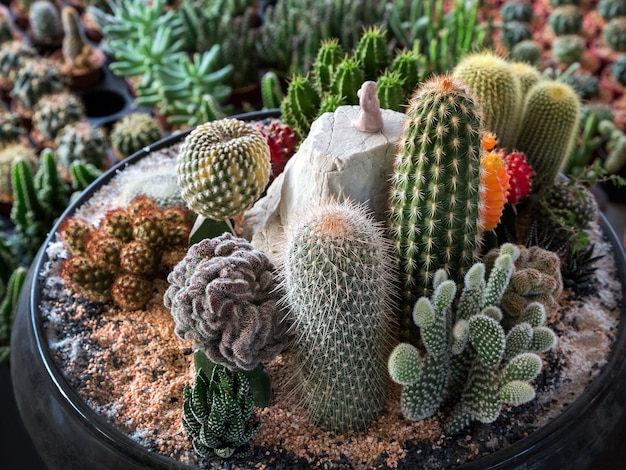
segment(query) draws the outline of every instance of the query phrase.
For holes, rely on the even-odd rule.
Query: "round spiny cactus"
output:
[[[468,85],[477,96],[483,110],[486,129],[495,134],[499,142],[500,147],[509,151],[513,149],[518,135],[523,102],[520,79],[510,63],[491,52],[469,54],[454,68],[453,75]]]
[[[25,107],[31,109],[35,107],[42,98],[46,95],[63,92],[66,88],[66,82],[58,67],[50,59],[38,58],[37,60],[31,59],[24,61],[15,77],[14,87],[11,91],[11,96],[17,100]]]
[[[21,125],[21,121],[19,115],[16,113],[0,108],[0,149],[10,143],[17,141],[19,137],[25,134],[25,130]]]
[[[237,119],[223,119],[198,126],[187,136],[179,152],[176,169],[182,196],[189,208],[206,217],[218,220],[228,219],[240,213],[257,200],[268,183],[271,172],[270,151],[267,141],[261,132],[255,129],[253,125]]]
[[[581,9],[574,5],[565,5],[555,8],[549,16],[548,21],[555,35],[559,36],[571,34],[578,34],[581,32],[583,20],[583,13]]]
[[[18,72],[21,68],[24,62],[28,59],[34,59],[39,57],[37,52],[33,47],[21,40],[12,40],[2,44],[0,48],[0,80],[7,86],[11,86],[17,77]]]
[[[169,286],[164,295],[164,305],[170,309],[175,322],[175,333],[181,338],[192,339],[199,348],[203,350],[211,361],[236,369],[252,370],[262,362],[270,361],[280,353],[284,346],[284,329],[280,323],[284,315],[276,304],[280,297],[272,264],[264,253],[255,249],[245,240],[226,233],[218,237],[203,240],[191,246],[186,255],[174,268],[168,277]]]
[[[500,15],[503,22],[517,21],[526,22],[532,22],[533,13],[532,4],[526,1],[518,0],[508,0],[500,8]]]
[[[96,127],[85,120],[81,120],[72,123],[66,126],[57,134],[56,141],[56,154],[59,165],[68,169],[73,162],[78,161],[88,164],[91,164],[98,168],[102,168],[107,158],[108,139],[104,131],[101,127]]]
[[[300,376],[297,382],[303,405],[314,423],[330,431],[339,432],[365,427],[379,413],[384,402],[385,366],[390,344],[393,339],[392,292],[393,275],[391,247],[382,230],[361,206],[350,203],[327,203],[315,208],[307,213],[302,220],[292,226],[285,247],[283,282],[285,300],[290,308],[294,338],[292,346]]]
[[[542,45],[534,40],[530,39],[521,41],[514,45],[510,52],[510,57],[513,61],[526,63],[535,66],[540,66],[542,57]]]
[[[134,112],[125,116],[114,124],[110,136],[111,146],[114,152],[119,159],[123,159],[131,155],[145,147],[150,145],[161,139],[162,133],[157,121],[154,117],[148,114],[139,112]]]
[[[602,35],[608,46],[612,49],[619,52],[626,52],[626,17],[622,16],[618,16],[610,20],[604,27]]]
[[[511,21],[503,24],[501,31],[501,39],[508,51],[511,51],[515,46],[521,42],[531,40],[532,38],[532,31],[531,26],[528,22],[515,21]]]
[[[79,121],[85,118],[85,110],[84,106],[78,97],[68,91],[45,95],[40,99],[35,107],[32,118],[34,127],[45,141],[53,141],[64,127],[68,125]]]
[[[45,46],[56,46],[60,45],[64,34],[59,13],[54,3],[48,0],[37,0],[29,7],[29,22],[31,35],[35,43]]]
[[[552,47],[552,54],[557,63],[568,65],[580,61],[583,54],[586,48],[584,38],[576,34],[569,34],[556,37],[553,42]]]
[[[619,16],[626,16],[626,0],[600,0],[597,6],[597,10],[604,20],[607,21]]]
[[[565,165],[575,138],[578,127],[580,112],[580,99],[572,87],[565,83],[551,80],[544,80],[531,88],[526,99],[523,120],[519,137],[516,144],[517,149],[525,154],[528,162],[535,172],[535,183],[533,187],[533,192],[537,193],[553,183],[558,173]]]

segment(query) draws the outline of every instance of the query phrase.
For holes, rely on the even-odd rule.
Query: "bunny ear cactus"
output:
[[[237,215],[257,200],[268,183],[271,171],[270,149],[265,137],[249,123],[235,119],[224,119],[200,125],[188,135],[182,145],[178,156],[176,169],[182,197],[191,209],[206,217],[218,220],[223,220]]]
[[[410,101],[404,132],[394,166],[391,197],[391,217],[405,303],[412,306],[417,298],[431,291],[433,274],[440,268],[445,269],[452,280],[461,280],[466,270],[473,264],[476,250],[480,243],[479,228],[481,138],[483,131],[482,115],[476,99],[470,89],[459,80],[449,76],[438,76],[424,83]]]
[[[300,221],[290,228],[285,248],[282,285],[285,292],[285,302],[290,307],[291,329],[294,339],[291,345],[299,373],[297,390],[311,420],[324,429],[337,432],[363,428],[378,415],[383,406],[385,394],[385,381],[384,366],[394,332],[391,300],[393,296],[393,269],[391,265],[391,247],[381,228],[368,214],[363,207],[350,202],[329,202],[313,209]]]
[[[520,79],[509,62],[501,58],[491,51],[466,55],[454,69],[453,75],[467,84],[477,96],[482,107],[485,119],[485,128],[497,136],[501,148],[509,151],[513,150],[519,133],[523,102]]]
[[[519,136],[516,145],[517,150],[525,154],[528,162],[535,172],[533,192],[539,193],[553,184],[558,173],[565,166],[577,133],[581,106],[579,97],[570,85],[562,82],[550,80],[543,80],[530,89],[527,95],[524,110],[524,115]]]
[[[282,351],[285,342],[284,329],[280,323],[284,314],[277,305],[280,295],[274,273],[274,267],[264,253],[254,249],[246,240],[226,234],[212,239],[205,239],[191,246],[184,259],[178,263],[168,277],[169,286],[164,296],[164,305],[170,309],[176,325],[175,332],[179,337],[193,340],[206,354],[211,361],[236,369],[253,370],[259,363],[272,360]]]

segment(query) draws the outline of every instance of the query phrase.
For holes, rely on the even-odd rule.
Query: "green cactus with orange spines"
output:
[[[385,31],[380,26],[373,26],[366,29],[358,42],[354,52],[354,57],[360,61],[363,67],[365,80],[375,80],[388,66],[390,62],[390,54],[387,46],[388,42]]]
[[[437,76],[424,83],[415,93],[406,112],[407,120],[394,166],[391,194],[391,224],[395,239],[405,304],[411,307],[417,298],[430,292],[432,288],[432,278],[437,269],[444,268],[453,280],[461,280],[467,268],[473,264],[480,241],[479,232],[479,219],[481,138],[484,132],[483,119],[477,99],[469,87],[453,76]]]
[[[535,177],[533,185],[533,193],[539,193],[553,184],[557,175],[565,166],[577,134],[581,106],[579,97],[570,85],[562,82],[550,80],[543,80],[530,89],[526,98],[522,123],[519,136],[516,145],[517,150],[525,153],[528,162],[535,172]]]
[[[176,171],[182,196],[189,208],[208,218],[223,220],[237,215],[257,200],[268,183],[271,172],[270,151],[269,146],[264,135],[251,124],[240,120],[231,118],[206,123],[195,128],[185,139],[178,155]]]
[[[483,110],[486,129],[494,133],[498,139],[500,148],[512,151],[518,138],[523,105],[520,79],[509,62],[501,58],[494,53],[488,51],[468,55],[453,69],[453,75],[467,84],[477,96]]]

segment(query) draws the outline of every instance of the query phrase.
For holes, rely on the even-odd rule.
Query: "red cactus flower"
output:
[[[272,170],[272,178],[277,177],[284,169],[287,162],[293,155],[299,142],[295,132],[288,126],[276,120],[267,124],[259,123],[255,124],[255,128],[261,132],[266,137],[270,150]]]
[[[502,154],[507,173],[510,178],[510,187],[507,200],[508,204],[516,204],[522,199],[529,195],[532,187],[532,183],[535,173],[526,160],[525,154],[521,152],[513,152],[506,155]]]
[[[504,205],[507,201],[507,195],[509,188],[509,177],[501,154],[492,151],[485,154],[481,160],[481,201],[480,218],[482,230],[486,231],[494,229],[499,223],[502,213]]]

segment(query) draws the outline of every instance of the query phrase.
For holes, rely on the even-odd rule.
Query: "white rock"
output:
[[[246,213],[244,221],[244,235],[258,249],[265,251],[274,263],[280,260],[280,249],[285,228],[302,213],[320,202],[333,198],[340,201],[348,198],[366,204],[377,220],[384,221],[388,212],[389,184],[393,163],[404,121],[405,114],[389,110],[382,110],[384,125],[382,131],[374,133],[361,132],[353,128],[351,123],[357,116],[360,106],[341,106],[333,113],[326,113],[313,123],[309,134],[296,153],[288,162],[283,173],[271,184],[265,196],[261,199]]]

